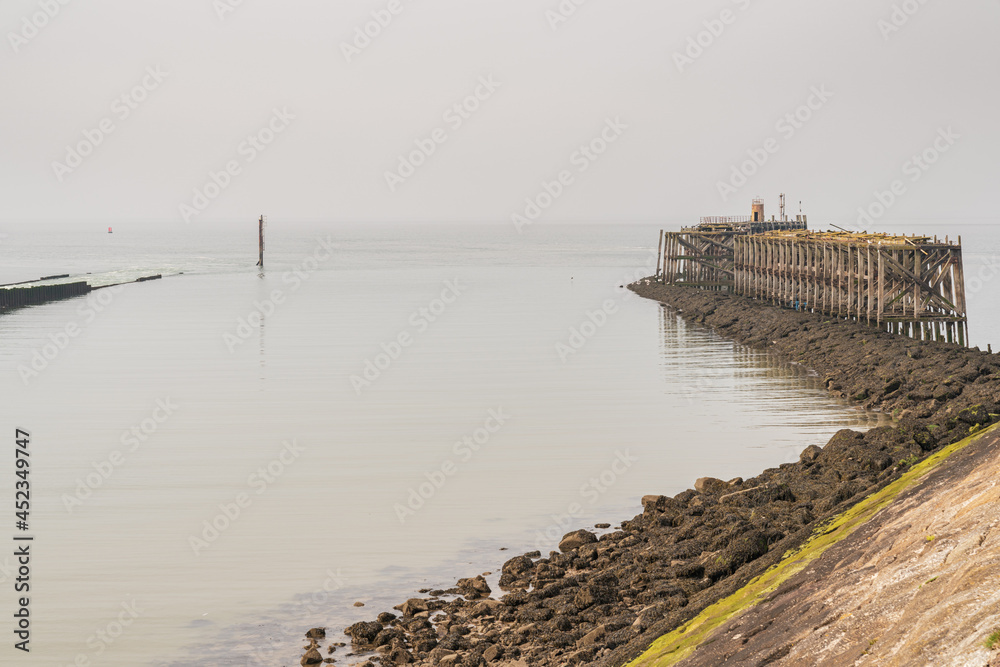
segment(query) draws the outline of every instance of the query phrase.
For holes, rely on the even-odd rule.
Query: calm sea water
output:
[[[0,284],[59,273],[84,274],[97,285],[162,272],[163,280],[96,292],[91,297],[17,311],[0,317],[0,431],[11,459],[15,427],[31,431],[32,651],[29,664],[62,667],[84,657],[96,665],[296,665],[304,630],[317,625],[339,629],[428,588],[451,586],[455,577],[493,571],[512,554],[536,548],[546,551],[568,530],[633,517],[644,493],[677,494],[700,476],[743,477],[794,459],[806,445],[824,443],[837,429],[873,427],[880,419],[830,399],[806,370],[729,342],[617,287],[635,275],[652,272],[656,227],[538,227],[520,237],[505,227],[298,227],[270,225],[266,271],[257,271],[255,231],[158,230],[119,224],[112,236],[97,228],[9,228],[0,246]],[[987,281],[973,293],[973,342],[986,346],[994,329]],[[995,256],[998,239],[985,226],[967,256],[971,276]],[[0,616],[9,620],[14,608],[12,556],[0,556]],[[13,497],[13,465],[0,466],[2,498]],[[9,509],[0,540],[14,537],[13,511]],[[2,661],[22,659],[5,644]]]

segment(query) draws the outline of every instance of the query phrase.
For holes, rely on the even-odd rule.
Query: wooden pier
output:
[[[841,232],[774,232],[735,238],[733,292],[784,306],[875,324],[891,332],[919,339],[955,342],[964,346],[968,339],[964,274],[960,236],[956,243],[931,237]]]
[[[968,334],[961,238],[954,242],[933,237],[843,232],[815,232],[802,229],[753,233],[733,229],[713,231],[701,227],[679,232],[661,232],[658,277],[663,283],[738,294],[778,305],[872,324],[891,332],[924,340],[940,340],[966,345]]]
[[[752,202],[750,216],[717,216],[701,217],[699,226],[684,228],[679,232],[660,232],[657,275],[670,284],[691,286],[714,291],[731,291],[734,283],[735,271],[735,238],[775,231],[808,230],[808,217],[798,213],[793,220],[785,213],[785,194],[780,194],[780,215],[767,220],[764,213],[764,200],[756,197]]]

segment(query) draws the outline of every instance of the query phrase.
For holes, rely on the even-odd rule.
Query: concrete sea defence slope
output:
[[[721,665],[814,665],[827,667],[868,664],[890,666],[924,665],[986,667],[1000,665],[1000,540],[998,505],[1000,497],[1000,433],[996,426],[931,456],[902,479],[854,507],[777,566],[733,597],[709,608],[687,626],[658,640],[634,665],[717,667]]]
[[[782,557],[806,544],[810,558],[870,519],[874,512],[926,472],[928,455],[940,461],[950,446],[988,428],[1000,413],[1000,359],[983,352],[896,336],[858,324],[777,308],[739,297],[640,282],[630,287],[638,294],[670,304],[689,320],[717,328],[720,334],[750,345],[772,349],[818,372],[831,393],[893,414],[898,422],[866,432],[841,431],[824,447],[808,447],[797,463],[780,465],[748,480],[700,479],[693,488],[671,497],[653,495],[643,498],[643,512],[609,532],[574,531],[563,538],[558,551],[525,553],[503,563],[497,593],[481,575],[459,580],[454,588],[428,591],[347,630],[353,656],[370,655],[384,665],[553,665],[585,664],[618,667],[646,653],[652,643],[689,624],[714,605],[728,603],[726,613],[710,625],[713,629],[760,601],[747,585],[769,577],[769,587],[796,573]],[[311,646],[300,660],[305,665],[345,657],[321,629],[313,629]],[[826,540],[807,544],[822,525]]]

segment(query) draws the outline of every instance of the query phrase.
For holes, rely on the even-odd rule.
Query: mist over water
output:
[[[639,497],[648,493],[676,494],[701,476],[746,477],[793,459],[809,444],[823,444],[837,429],[874,427],[880,418],[831,399],[808,370],[733,343],[619,287],[634,276],[654,272],[656,226],[538,226],[519,236],[508,227],[410,226],[270,226],[264,272],[257,272],[255,229],[175,233],[117,225],[111,236],[102,229],[9,228],[0,250],[0,284],[64,272],[105,284],[160,272],[164,279],[0,315],[0,393],[3,434],[20,427],[32,433],[33,664],[63,667],[82,655],[103,666],[292,664],[307,628],[326,625],[334,642],[338,630],[413,596],[418,588],[448,588],[459,577],[493,570],[517,552],[556,548],[550,537],[603,521],[616,525],[640,512]],[[984,226],[966,256],[968,277],[996,255],[997,236]],[[973,343],[989,343],[988,288],[971,294]],[[21,372],[72,323],[81,329],[34,375]],[[3,476],[0,493],[12,494],[11,476]]]

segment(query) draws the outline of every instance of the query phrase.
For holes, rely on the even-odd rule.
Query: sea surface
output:
[[[7,226],[0,241],[0,284],[64,273],[106,285],[158,273],[164,278],[0,315],[0,442],[7,462],[0,467],[0,542],[10,545],[14,535],[32,534],[30,663],[11,648],[15,569],[12,548],[0,549],[0,663],[34,665],[297,665],[306,629],[327,626],[331,642],[348,623],[368,619],[426,588],[449,588],[457,577],[496,572],[506,558],[536,548],[546,553],[570,530],[634,517],[645,493],[677,494],[702,476],[747,477],[796,458],[805,446],[824,443],[840,428],[870,428],[885,420],[830,398],[808,370],[736,344],[620,287],[654,270],[658,226],[533,226],[520,235],[508,226],[271,224],[264,270],[257,269],[256,224],[241,230],[116,224],[112,235],[99,225]],[[982,282],[970,291],[972,344],[998,344],[994,269],[1000,244],[994,225],[968,225],[965,234],[967,276]],[[30,432],[31,514],[27,533],[14,527],[14,435],[17,428]]]

